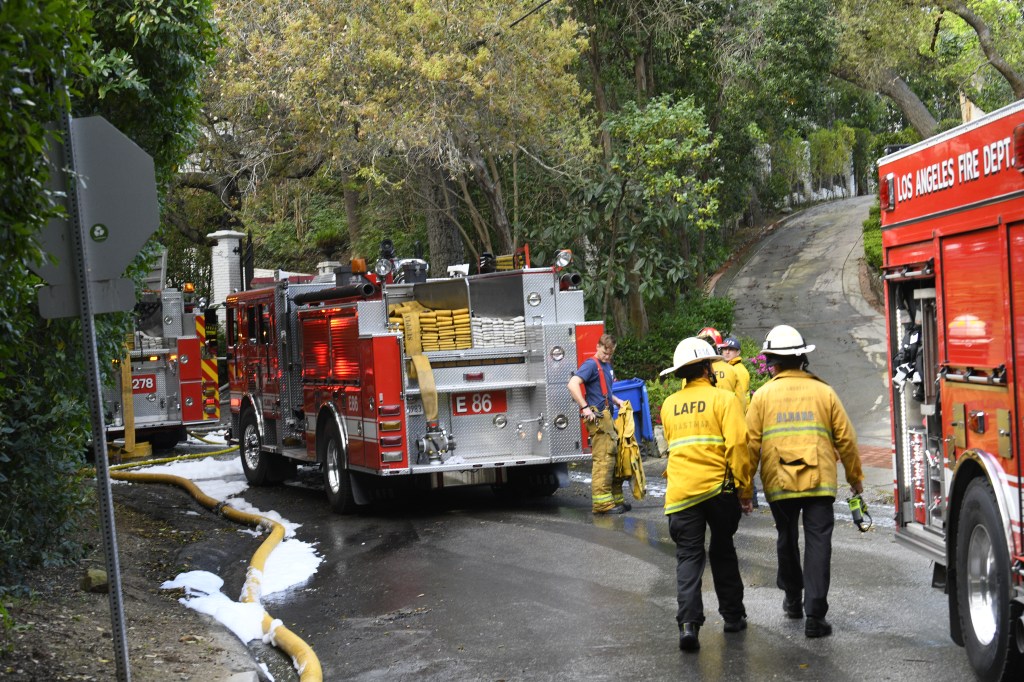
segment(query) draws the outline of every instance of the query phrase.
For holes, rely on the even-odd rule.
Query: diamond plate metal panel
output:
[[[523,271],[523,288],[522,295],[524,315],[527,326],[554,323],[557,318],[556,302],[555,295],[557,288],[553,273],[549,268],[536,271]],[[534,295],[539,296],[539,301],[531,297]],[[531,300],[535,301],[536,305],[531,304]]]
[[[581,424],[578,415],[578,409],[568,392],[567,385],[575,369],[576,348],[575,325],[545,325],[544,330],[544,351],[542,355],[546,375],[545,394],[545,412],[549,426],[548,431],[550,453],[555,457],[582,454]],[[559,415],[564,415],[568,423],[565,429],[558,429],[554,424]],[[562,349],[562,360],[554,360],[552,351],[556,348]]]
[[[162,336],[165,338],[179,338],[182,334],[182,317],[184,310],[183,298],[181,292],[175,291],[165,291],[163,295],[162,318]]]
[[[556,310],[558,323],[573,323],[585,321],[585,311],[584,292],[580,290],[575,290],[571,291],[561,291],[556,294]]]
[[[467,390],[482,390],[491,387],[529,384],[531,380],[528,369],[528,358],[523,358],[523,354],[519,352],[518,356],[505,357],[509,360],[525,360],[514,364],[485,364],[475,359],[462,359],[444,360],[452,353],[429,353],[431,363],[439,365],[433,367],[435,385],[439,391]],[[458,362],[459,366],[448,367],[442,366],[443,362]],[[482,379],[467,379],[467,375],[482,375]]]
[[[359,326],[358,332],[360,336],[384,333],[388,332],[387,323],[387,312],[385,303],[381,300],[376,300],[372,301],[361,301],[357,303]]]
[[[133,374],[154,374],[156,379],[156,390],[151,394],[135,394],[133,402],[135,411],[135,425],[138,430],[157,422],[161,423],[180,419],[180,411],[178,405],[177,374],[170,375],[165,364],[162,366],[148,366],[133,372]]]

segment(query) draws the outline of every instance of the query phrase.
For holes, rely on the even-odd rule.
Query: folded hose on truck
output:
[[[123,471],[125,469],[222,454],[238,449],[234,446],[214,453],[204,453],[119,465],[111,467],[111,479],[142,483],[168,483],[185,489],[203,506],[233,521],[270,530],[270,534],[253,555],[247,573],[241,599],[243,603],[261,603],[261,582],[266,560],[284,537],[285,529],[281,524],[259,515],[234,509],[207,495],[191,480],[176,475]],[[302,682],[323,682],[322,666],[311,647],[278,620],[273,619],[264,609],[262,623],[263,633],[270,643],[290,656]]]

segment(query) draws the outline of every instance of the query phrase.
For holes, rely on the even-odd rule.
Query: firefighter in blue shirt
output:
[[[614,377],[611,361],[616,345],[614,338],[609,334],[603,334],[599,339],[594,356],[586,360],[571,377],[567,387],[571,396],[579,407],[581,418],[585,419],[592,450],[592,510],[594,514],[620,514],[631,509],[630,505],[625,502],[622,489],[623,479],[614,477],[618,440],[612,418],[612,404],[622,406],[624,402],[614,395],[612,388]]]

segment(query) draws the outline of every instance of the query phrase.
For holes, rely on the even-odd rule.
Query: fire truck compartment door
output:
[[[204,419],[202,385],[202,381],[182,381],[181,386],[181,403],[182,421],[187,422],[201,421]]]
[[[181,382],[200,380],[202,379],[202,369],[200,340],[197,338],[184,338],[178,340],[178,359]]]

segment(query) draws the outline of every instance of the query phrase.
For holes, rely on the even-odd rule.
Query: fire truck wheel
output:
[[[254,486],[265,486],[280,482],[281,478],[274,461],[276,456],[262,451],[262,441],[259,431],[256,415],[251,409],[247,409],[242,415],[240,421],[240,433],[239,446],[242,465],[247,481]]]
[[[1000,682],[1021,679],[1022,659],[1015,640],[1011,610],[1010,562],[1007,542],[1002,530],[1003,525],[994,495],[987,479],[979,478],[968,484],[959,520],[956,553],[957,575],[957,598],[968,659],[981,681]]]
[[[343,441],[338,430],[337,424],[332,422],[327,427],[325,436],[319,443],[321,465],[323,474],[324,486],[330,508],[335,512],[341,514],[349,514],[356,510],[356,505],[352,489],[350,474],[345,466]]]

